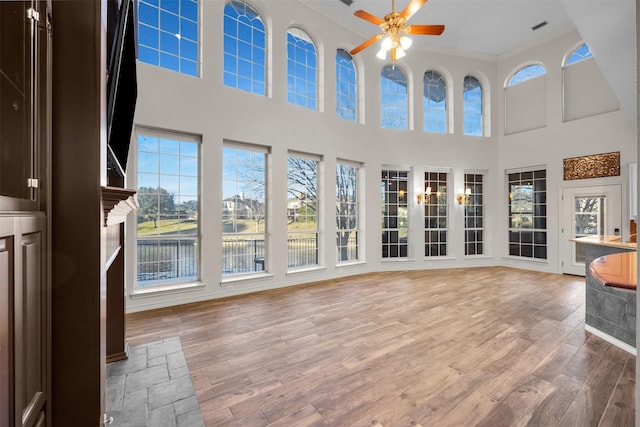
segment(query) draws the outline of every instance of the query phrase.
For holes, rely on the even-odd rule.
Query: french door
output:
[[[561,269],[564,274],[585,275],[584,244],[575,243],[569,240],[579,237],[594,235],[613,235],[617,233],[622,234],[621,184],[604,186],[566,188],[562,190],[561,229],[560,247],[561,261]]]

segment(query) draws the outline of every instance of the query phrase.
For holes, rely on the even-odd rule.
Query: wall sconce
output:
[[[462,205],[464,201],[465,206],[470,204],[471,189],[467,187],[464,193],[462,189],[459,189],[456,196],[456,200],[459,205]]]
[[[416,192],[417,204],[429,203],[428,202],[429,198],[431,194],[431,187],[427,187],[425,192],[424,193],[422,192],[420,187],[418,187],[417,189],[416,187]]]

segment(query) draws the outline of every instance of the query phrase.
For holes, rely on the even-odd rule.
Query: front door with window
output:
[[[561,271],[566,274],[585,275],[584,250],[584,245],[569,241],[574,238],[593,235],[612,235],[622,230],[621,185],[568,188],[563,189],[562,195],[561,254]]]

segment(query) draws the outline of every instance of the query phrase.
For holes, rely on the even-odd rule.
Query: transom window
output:
[[[356,70],[355,65],[351,56],[348,52],[342,49],[338,49],[336,55],[336,116],[351,121],[356,121],[357,102],[356,93]]]
[[[338,161],[336,168],[336,194],[337,262],[357,261],[359,258],[359,175],[361,165],[356,163],[344,161]]]
[[[509,255],[520,257],[543,259],[547,259],[547,238],[546,171],[545,169],[508,173],[509,203]]]
[[[424,256],[428,257],[447,256],[448,215],[447,190],[448,173],[444,172],[425,172],[424,177],[424,191],[431,194],[425,194],[424,208],[425,248]],[[430,188],[430,192],[426,190]]]
[[[223,173],[222,228],[223,232],[222,245],[222,269],[223,275],[243,274],[266,270],[268,266],[266,257],[267,239],[266,170],[268,149],[264,147],[230,143],[225,143],[223,149]]]
[[[483,136],[483,97],[482,88],[479,80],[472,76],[467,76],[464,78],[463,91],[463,108],[464,112],[463,123],[463,133],[466,135],[479,136]]]
[[[445,133],[447,130],[447,102],[446,104],[447,90],[446,83],[442,75],[435,71],[426,71],[423,78],[424,88],[423,104],[424,116],[424,132]]]
[[[316,49],[310,36],[305,32],[298,28],[290,28],[287,33],[287,72],[288,102],[297,105],[313,110],[317,110],[317,64]]]
[[[198,76],[198,0],[143,0],[139,0],[138,17],[138,56],[140,61],[194,76]]]
[[[408,257],[408,172],[399,170],[382,170],[381,180],[382,210],[382,258],[387,259],[404,258]]]
[[[225,85],[260,95],[265,95],[266,45],[266,38],[265,27],[261,17],[253,8],[244,2],[234,0],[227,3],[224,9],[224,73],[223,80]]]
[[[199,141],[193,137],[188,135],[163,133],[144,130],[137,130],[137,196],[139,204],[136,232],[137,252],[137,274],[136,287],[150,287],[198,280],[199,274]]]
[[[546,69],[542,66],[538,64],[532,64],[524,67],[517,71],[512,77],[509,81],[508,86],[511,86],[533,78],[541,76],[546,74]]]
[[[568,58],[565,65],[568,65],[576,63],[592,57],[592,53],[589,47],[586,43],[583,43],[574,50]]]
[[[465,188],[470,190],[469,202],[467,205],[465,199],[465,255],[479,255],[484,254],[484,217],[483,174],[466,173],[464,176]]]
[[[318,196],[318,186],[319,178],[318,174],[320,161],[320,157],[299,153],[290,153],[288,158],[287,189],[288,196],[287,205],[287,216],[288,224],[287,229],[288,269],[296,269],[318,265],[319,243],[318,214],[319,201]]]
[[[407,80],[404,72],[397,66],[387,65],[382,69],[381,76],[381,127],[393,129],[408,129],[408,101]]]

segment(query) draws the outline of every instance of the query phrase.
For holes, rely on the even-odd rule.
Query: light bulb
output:
[[[410,37],[403,36],[400,40],[400,44],[402,48],[403,49],[405,50],[409,48],[412,44],[412,39],[408,38]]]
[[[379,59],[384,60],[386,59],[386,51],[382,48],[381,48],[376,55]]]
[[[385,37],[382,42],[381,45],[381,49],[385,51],[385,52],[389,50],[390,50],[393,45],[392,41],[389,37]]]
[[[406,54],[404,50],[400,47],[397,47],[396,50],[396,59],[404,58],[403,57],[407,55]]]

